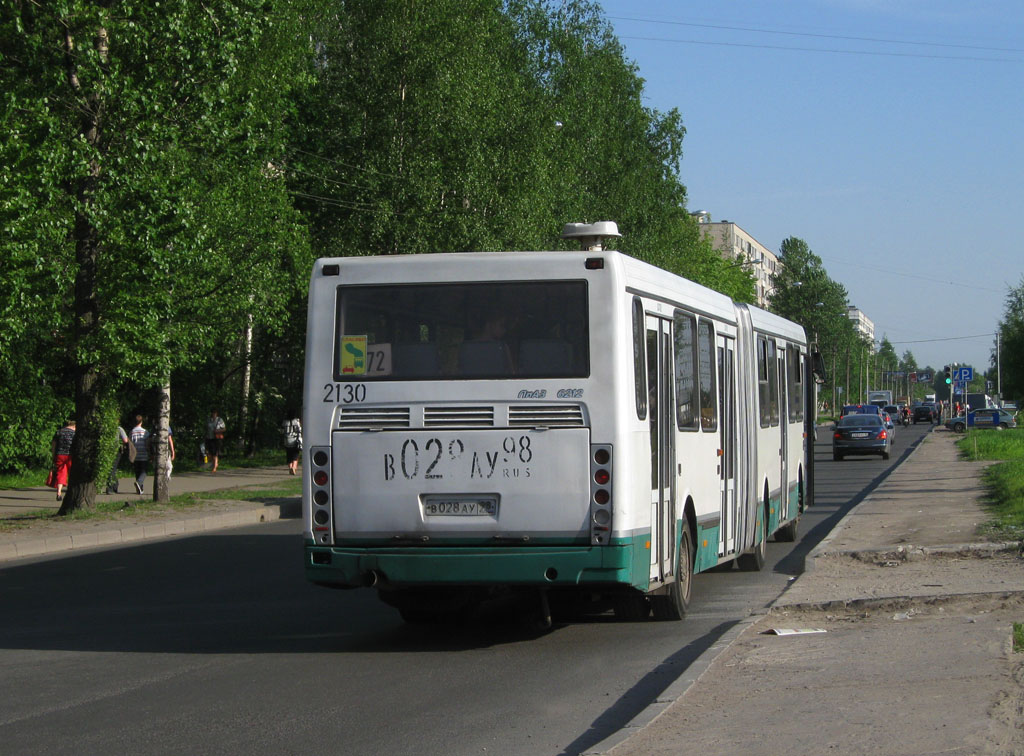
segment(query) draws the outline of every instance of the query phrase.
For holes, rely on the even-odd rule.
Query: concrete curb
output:
[[[787,612],[816,611],[835,611],[846,610],[883,611],[904,610],[919,606],[940,607],[966,601],[975,601],[984,600],[1000,602],[1013,601],[1024,604],[1024,590],[1001,590],[1003,591],[950,593],[944,594],[900,595],[801,602],[792,604],[776,605],[769,609],[768,614],[773,615]]]
[[[930,557],[971,557],[984,558],[999,553],[1024,551],[1024,544],[1018,541],[1011,542],[990,542],[955,544],[932,546],[915,546],[911,544],[902,544],[898,546],[878,549],[860,549],[825,551],[815,554],[814,559],[822,559],[845,557],[867,562],[888,561],[914,561]]]
[[[274,521],[299,516],[302,507],[298,501],[287,500],[282,503],[253,505],[253,508],[210,514],[205,516],[134,524],[129,523],[107,530],[99,530],[95,532],[50,536],[0,545],[0,562],[46,555],[79,549],[112,546],[173,537]]]
[[[761,611],[742,619],[729,629],[711,646],[702,653],[687,669],[626,725],[590,748],[580,752],[580,756],[603,756],[656,720],[674,703],[680,698],[705,674],[717,657],[739,639],[748,628],[766,616],[767,611]]]

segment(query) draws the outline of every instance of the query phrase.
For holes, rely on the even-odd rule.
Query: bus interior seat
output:
[[[564,340],[556,339],[525,339],[520,343],[519,362],[519,374],[524,376],[545,375],[564,375],[571,371],[572,365],[572,345]]]
[[[416,343],[397,343],[393,345],[392,350],[393,373],[397,376],[414,378],[440,376],[441,368],[439,352],[437,345],[433,343],[418,342]]]
[[[510,354],[507,346],[504,342],[496,340],[465,341],[460,345],[458,358],[459,374],[466,376],[504,376],[511,374],[511,363]]]

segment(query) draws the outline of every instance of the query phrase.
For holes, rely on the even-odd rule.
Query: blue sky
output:
[[[687,130],[680,175],[688,190],[690,211],[707,210],[714,220],[734,221],[773,251],[790,235],[804,239],[823,262],[830,276],[847,287],[850,302],[874,320],[877,338],[888,337],[900,354],[909,349],[922,367],[961,362],[987,368],[1008,287],[1020,285],[1024,272],[1021,225],[1024,201],[1024,4],[1018,0],[968,2],[941,0],[719,0],[709,3],[662,0],[601,0],[600,5],[645,83],[645,105],[661,111],[678,108]]]

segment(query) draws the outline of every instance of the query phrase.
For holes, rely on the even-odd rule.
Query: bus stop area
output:
[[[629,726],[586,753],[630,756],[696,753],[776,756],[780,754],[1024,754],[1024,654],[1012,652],[1012,624],[1024,621],[1024,567],[1019,544],[990,543],[974,532],[987,517],[981,505],[984,490],[980,480],[985,464],[959,459],[955,433],[937,428],[806,557],[806,569],[772,605],[733,627]]]
[[[864,501],[851,510],[807,556],[806,568],[774,602],[727,629],[715,643],[631,723],[584,753],[623,756],[693,753],[716,754],[1002,754],[1023,752],[1024,660],[1012,652],[1012,622],[1024,620],[1024,566],[1017,544],[991,544],[976,534],[976,526],[987,518],[982,506],[981,464],[959,459],[955,434],[940,428],[932,432]],[[267,502],[217,500],[183,511],[169,509],[121,518],[58,522],[46,517],[25,528],[0,532],[0,562],[81,548],[104,547],[298,516],[298,500]],[[277,482],[288,476],[286,467],[174,475],[171,494]],[[0,518],[57,505],[51,489],[0,491]],[[127,501],[141,499],[135,493],[115,495]],[[125,479],[120,490],[133,490],[131,479]]]

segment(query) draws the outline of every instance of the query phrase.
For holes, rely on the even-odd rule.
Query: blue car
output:
[[[965,416],[961,415],[950,419],[945,422],[945,426],[956,432],[963,432],[968,428],[996,428],[1000,429],[1015,428],[1017,424],[1014,415],[1003,409],[990,408],[971,411]]]

